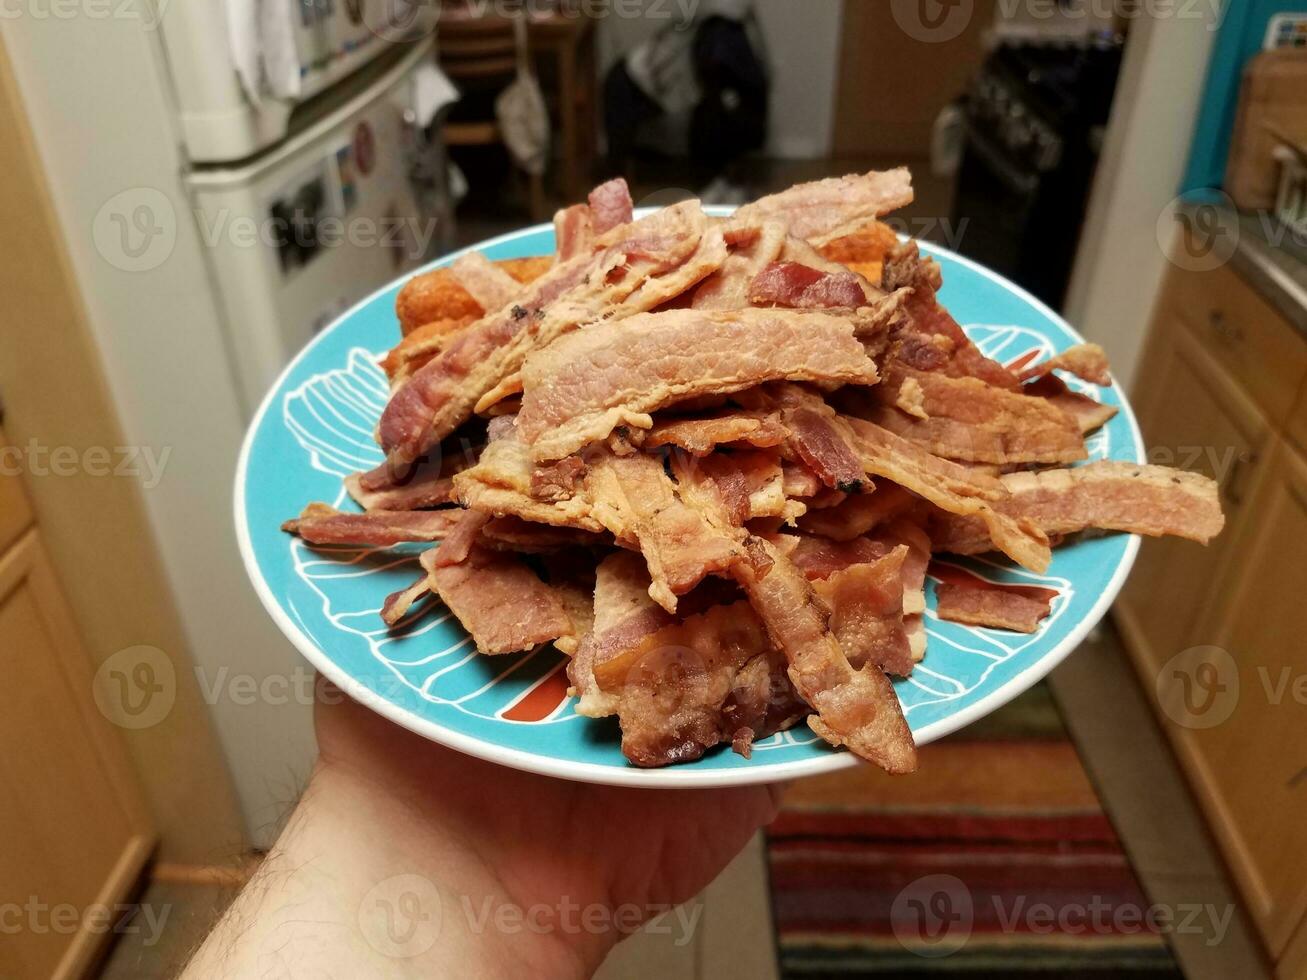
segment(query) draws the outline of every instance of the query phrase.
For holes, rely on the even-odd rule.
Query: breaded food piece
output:
[[[454,273],[447,268],[441,268],[413,277],[401,290],[395,303],[402,333],[406,336],[421,327],[435,322],[459,320],[470,316],[475,319],[484,316],[486,312],[459,282]],[[520,283],[527,284],[535,280],[552,266],[554,260],[552,256],[497,261],[496,264]]]
[[[852,234],[827,243],[818,249],[825,259],[846,265],[853,271],[862,273],[874,282],[878,282],[880,267],[887,253],[898,244],[897,235],[890,225],[875,219]],[[875,264],[875,276],[863,270]]]

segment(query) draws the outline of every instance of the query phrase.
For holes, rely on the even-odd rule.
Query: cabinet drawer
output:
[[[1207,350],[1258,403],[1275,426],[1284,424],[1307,374],[1307,340],[1262,299],[1227,265],[1203,273],[1176,269],[1170,277],[1163,298],[1164,306],[1180,319]]]
[[[18,473],[22,470],[16,458],[16,450],[9,445],[2,430],[0,433],[0,554],[9,547],[32,522],[32,513]]]

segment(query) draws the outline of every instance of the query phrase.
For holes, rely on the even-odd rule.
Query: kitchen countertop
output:
[[[1307,338],[1307,241],[1295,241],[1290,231],[1278,225],[1269,213],[1253,214],[1244,212],[1238,214],[1239,235],[1237,247],[1230,261],[1235,270],[1264,298],[1287,319]]]

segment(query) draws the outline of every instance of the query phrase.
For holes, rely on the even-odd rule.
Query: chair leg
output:
[[[546,220],[546,206],[543,174],[528,174],[529,188],[529,204],[532,221],[538,223]]]

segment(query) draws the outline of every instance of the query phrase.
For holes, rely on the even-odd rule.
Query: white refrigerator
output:
[[[187,643],[177,662],[191,665],[227,760],[252,843],[269,844],[313,763],[311,707],[294,681],[307,667],[267,617],[245,577],[232,526],[231,491],[238,452],[252,408],[278,370],[334,313],[440,250],[445,218],[439,152],[418,138],[454,94],[433,64],[433,30],[410,17],[377,21],[400,0],[142,0],[132,4],[77,7],[70,16],[0,17],[0,30],[91,329],[125,444],[169,452],[166,477],[139,492],[167,578]],[[250,9],[274,21],[250,28]]]

